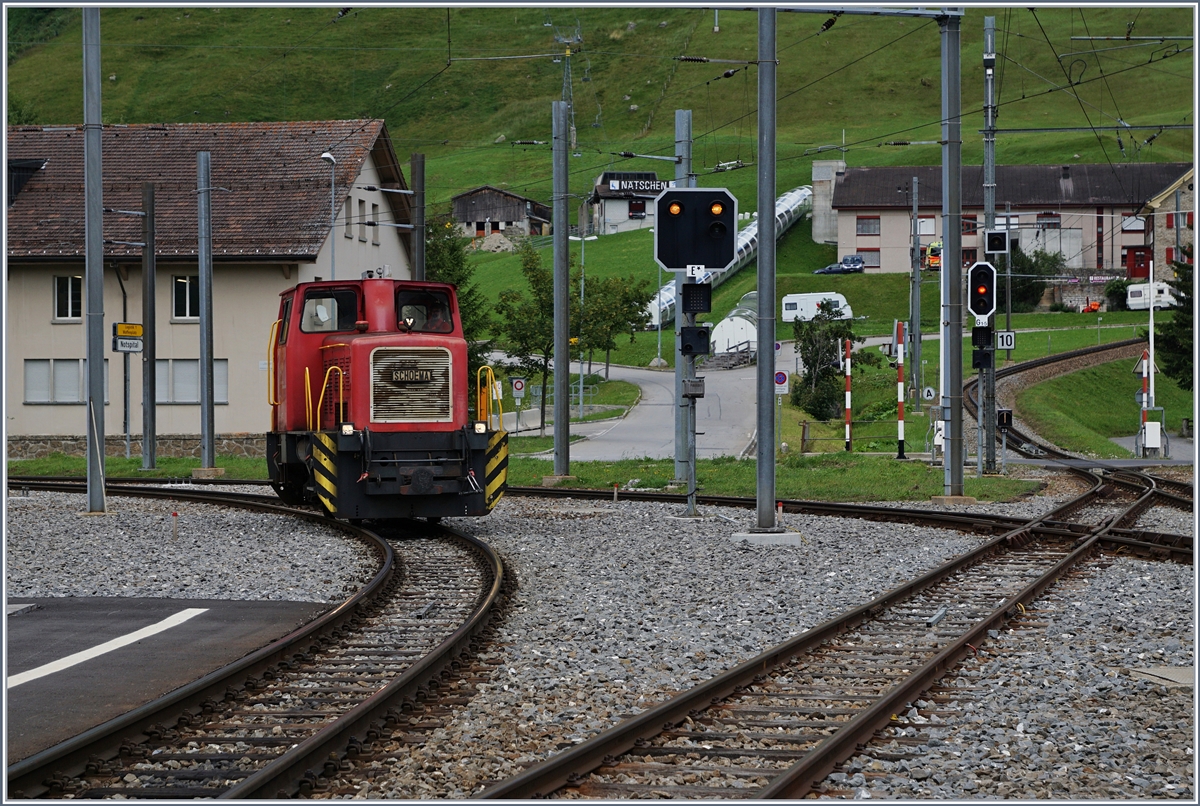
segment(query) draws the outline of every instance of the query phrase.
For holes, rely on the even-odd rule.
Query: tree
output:
[[[540,255],[526,239],[519,246],[517,252],[521,262],[521,270],[529,286],[529,296],[514,288],[507,288],[501,291],[496,309],[500,319],[499,328],[506,340],[508,353],[514,360],[508,368],[541,378],[541,419],[543,436],[546,417],[547,388],[550,364],[554,350],[554,325],[553,270],[542,266]]]
[[[611,351],[617,348],[616,339],[618,335],[629,333],[630,344],[634,341],[634,332],[644,328],[649,321],[648,306],[653,294],[648,281],[636,281],[632,275],[624,279],[611,277],[590,281],[586,286],[586,299],[581,316],[583,337],[581,348],[587,350],[605,350],[605,380],[609,377]]]
[[[1156,360],[1160,361],[1163,373],[1172,379],[1183,391],[1191,390],[1194,384],[1193,343],[1193,267],[1191,263],[1192,248],[1186,246],[1183,250],[1189,262],[1172,262],[1175,278],[1168,283],[1172,288],[1176,304],[1172,319],[1156,324]]]
[[[816,315],[809,320],[796,319],[794,323],[794,334],[796,349],[803,365],[803,374],[799,382],[793,385],[791,391],[792,402],[818,419],[825,420],[835,417],[841,408],[837,384],[840,362],[846,340],[863,341],[862,337],[854,337],[850,320],[838,318],[827,302],[820,302]]]
[[[1040,250],[1027,254],[1017,246],[1011,253],[1012,268],[1011,287],[1012,312],[1029,312],[1034,310],[1041,301],[1047,286],[1047,277],[1062,274],[1065,270],[1065,257],[1059,252],[1050,253]],[[1005,273],[1002,269],[998,274],[998,290],[1002,290]],[[997,296],[998,310],[1003,308],[1004,297]]]
[[[450,213],[445,213],[428,221],[426,227],[425,270],[426,280],[456,285],[459,310],[464,336],[468,343],[468,378],[475,378],[479,367],[487,364],[492,342],[484,338],[493,326],[489,304],[472,281],[475,269],[466,251],[470,240],[460,235]]]

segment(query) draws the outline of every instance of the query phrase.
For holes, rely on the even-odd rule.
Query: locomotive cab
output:
[[[317,504],[332,516],[351,519],[487,515],[503,494],[507,473],[507,440],[498,411],[493,416],[490,384],[480,384],[474,417],[470,416],[466,343],[463,334],[453,285],[393,280],[371,271],[360,280],[301,283],[281,294],[280,315],[270,331],[268,396],[273,422],[266,441],[271,484],[285,502]]]

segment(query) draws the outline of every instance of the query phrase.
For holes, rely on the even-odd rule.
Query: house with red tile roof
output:
[[[410,278],[412,198],[407,185],[385,124],[381,119],[295,122],[105,125],[102,140],[105,334],[118,322],[142,323],[142,220],[143,185],[153,184],[156,257],[157,429],[159,436],[199,434],[198,152],[210,153],[212,249],[215,428],[217,434],[263,434],[270,421],[265,394],[267,341],[281,292],[301,281],[359,278],[365,270],[387,266],[396,279]],[[84,127],[12,127],[7,129],[7,363],[6,430],[12,457],[41,437],[84,434],[85,280],[84,209]],[[124,440],[124,354],[108,352],[105,433]],[[141,355],[132,354],[130,431],[141,431]]]

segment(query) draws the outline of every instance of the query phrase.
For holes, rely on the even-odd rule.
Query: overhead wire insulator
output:
[[[707,63],[710,58],[699,56],[679,56],[675,58],[680,61],[687,62]]]

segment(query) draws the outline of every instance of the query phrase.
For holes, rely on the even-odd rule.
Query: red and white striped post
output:
[[[851,399],[851,339],[845,340],[845,450],[848,452],[852,451],[852,447],[851,434],[852,430],[851,423],[851,414],[852,410]]]
[[[897,329],[896,342],[898,351],[897,374],[898,430],[898,450],[897,459],[906,459],[905,450],[904,393],[904,367],[905,355],[904,330],[905,322],[897,322]]]

